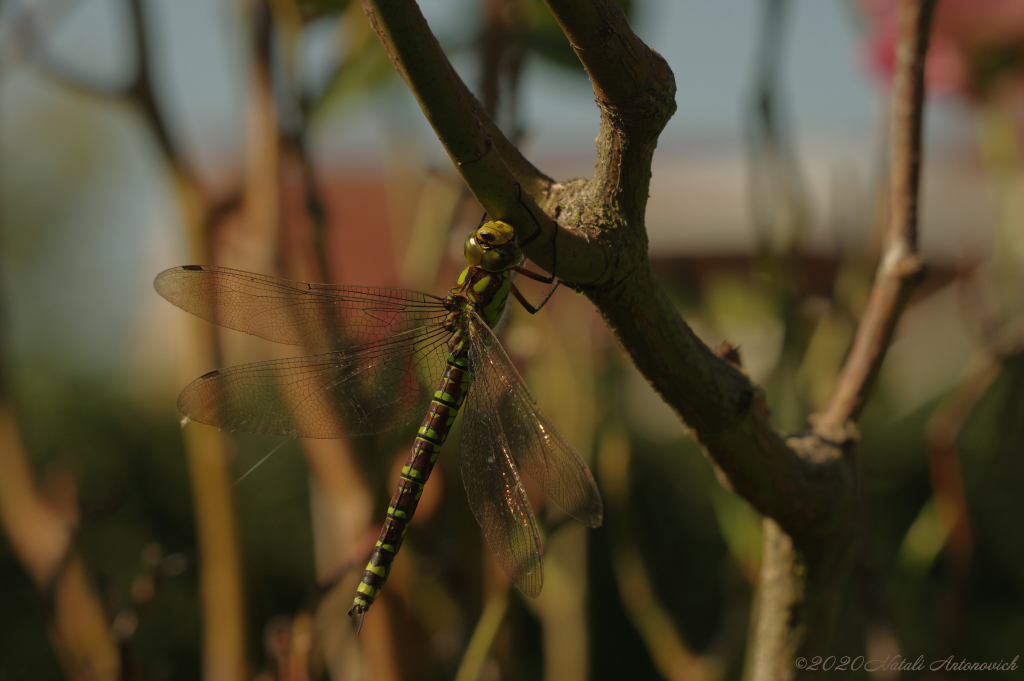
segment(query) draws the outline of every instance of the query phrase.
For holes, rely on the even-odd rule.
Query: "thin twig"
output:
[[[957,650],[967,606],[974,549],[974,542],[965,490],[959,441],[963,429],[979,403],[1002,370],[1004,358],[985,352],[968,369],[965,375],[934,411],[926,427],[929,470],[936,512],[945,535],[943,548],[946,576],[937,606],[937,631],[935,651]]]
[[[898,320],[914,287],[923,279],[924,267],[918,252],[918,192],[921,168],[925,57],[936,0],[901,0],[899,4],[899,35],[890,109],[890,149],[889,222],[882,255],[868,302],[830,402],[824,411],[811,418],[816,434],[831,441],[844,442],[854,437],[848,425],[856,421],[873,386]]]

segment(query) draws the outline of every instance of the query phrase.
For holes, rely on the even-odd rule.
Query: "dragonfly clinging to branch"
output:
[[[603,506],[594,478],[579,454],[546,418],[491,330],[503,317],[510,292],[533,314],[548,300],[531,307],[512,282],[516,273],[550,284],[555,280],[522,268],[523,255],[510,224],[494,220],[480,225],[465,241],[467,265],[444,298],[414,291],[297,282],[213,266],[182,266],[163,271],[155,280],[155,289],[171,303],[211,322],[277,342],[324,350],[323,354],[246,364],[209,372],[189,384],[178,397],[178,409],[189,419],[233,431],[315,438],[333,438],[374,434],[405,425],[425,413],[388,509],[387,516],[349,613],[361,619],[382,589],[437,456],[458,413],[465,403],[461,467],[469,504],[496,558],[515,585],[528,596],[538,596],[543,582],[541,537],[519,475],[524,471],[566,512],[589,527],[601,526]]]

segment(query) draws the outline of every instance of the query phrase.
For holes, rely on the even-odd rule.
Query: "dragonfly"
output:
[[[521,481],[524,472],[566,513],[591,528],[602,525],[603,505],[594,477],[577,451],[544,414],[493,332],[507,311],[510,293],[532,314],[548,301],[556,286],[534,307],[513,283],[517,274],[549,284],[556,279],[529,271],[513,226],[501,221],[484,221],[464,241],[466,265],[444,298],[410,290],[298,282],[216,266],[194,265],[171,268],[156,276],[155,290],[175,306],[216,324],[277,342],[325,351],[320,354],[245,364],[207,372],[185,387],[176,404],[186,419],[233,431],[312,438],[335,438],[378,434],[422,419],[390,502],[382,529],[358,587],[349,615],[361,620],[382,590],[437,457],[460,410],[465,410],[460,465],[469,505],[495,557],[514,585],[529,597],[539,596],[543,582],[542,546],[537,522]]]

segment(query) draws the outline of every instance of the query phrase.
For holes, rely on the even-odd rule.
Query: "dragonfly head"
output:
[[[500,272],[516,266],[522,259],[522,252],[515,240],[515,230],[511,225],[500,221],[491,221],[483,224],[468,236],[464,246],[464,254],[470,265],[477,266],[489,272]]]

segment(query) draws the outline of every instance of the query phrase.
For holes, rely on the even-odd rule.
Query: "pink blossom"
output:
[[[955,94],[976,99],[1002,94],[1007,90],[1024,90],[1024,0],[939,0],[934,21],[926,69],[926,82],[930,93]],[[866,49],[867,62],[874,71],[888,80],[893,73],[897,33],[897,0],[860,0],[868,22]]]

